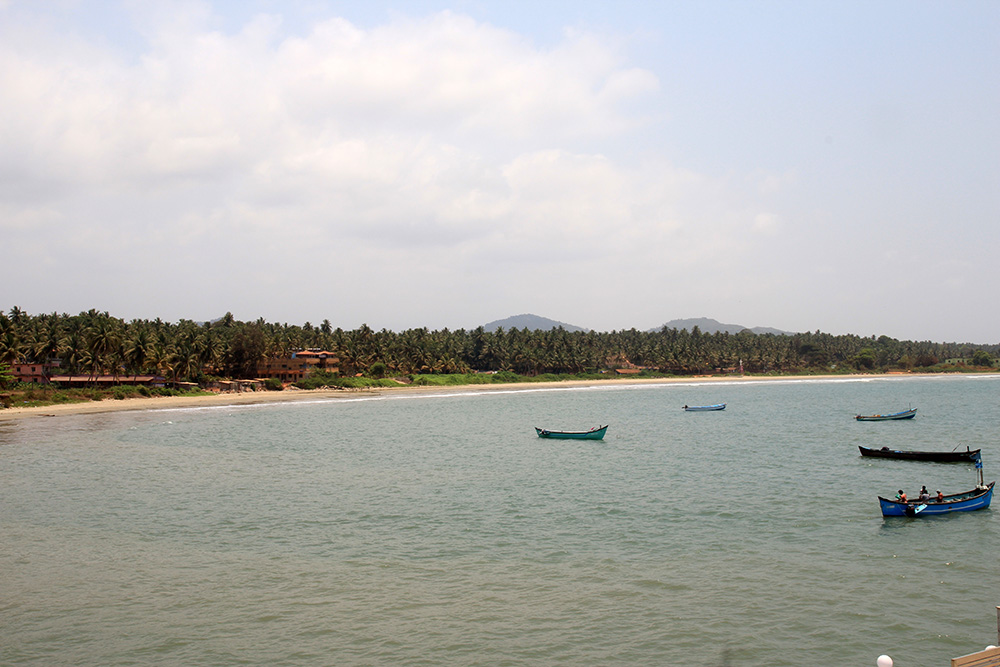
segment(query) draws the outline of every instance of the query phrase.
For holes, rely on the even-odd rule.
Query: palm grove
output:
[[[830,335],[819,331],[791,335],[755,334],[747,329],[736,334],[665,328],[655,331],[622,330],[609,332],[517,329],[489,331],[483,329],[376,331],[365,325],[351,331],[333,327],[327,319],[318,326],[270,323],[261,319],[251,322],[237,321],[230,313],[215,322],[144,320],[125,321],[94,309],[77,315],[57,314],[29,315],[17,307],[0,314],[0,365],[59,360],[61,373],[120,376],[155,374],[171,380],[200,382],[210,378],[253,378],[262,359],[287,357],[304,349],[324,349],[339,355],[342,376],[394,377],[433,374],[459,374],[494,371],[526,376],[589,374],[625,367],[640,367],[656,374],[689,375],[739,368],[753,374],[906,370],[957,370],[992,367],[1000,346],[904,341],[882,336]]]

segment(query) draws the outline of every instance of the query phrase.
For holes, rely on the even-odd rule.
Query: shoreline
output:
[[[495,384],[478,384],[443,386],[420,386],[378,387],[367,389],[330,389],[269,391],[215,394],[211,395],[113,399],[89,402],[30,407],[13,407],[0,410],[0,422],[24,419],[142,410],[146,411],[184,408],[219,407],[303,401],[352,399],[361,396],[408,393],[460,393],[474,391],[510,391],[581,387],[624,386],[659,384],[683,384],[721,382],[744,382],[849,379],[878,379],[908,377],[953,377],[934,373],[900,373],[896,374],[800,375],[765,376],[701,376],[674,378],[611,378],[604,380],[571,380],[548,382],[530,382]],[[976,377],[1000,375],[996,373],[975,374]]]

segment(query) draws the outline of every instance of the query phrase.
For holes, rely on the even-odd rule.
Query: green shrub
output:
[[[976,350],[972,356],[972,362],[974,366],[992,367],[994,363],[992,356],[984,350]]]
[[[870,370],[875,367],[877,360],[877,354],[875,350],[869,347],[867,347],[862,349],[855,355],[854,360],[855,367],[859,369],[865,369]]]

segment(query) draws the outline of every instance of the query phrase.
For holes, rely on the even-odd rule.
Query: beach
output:
[[[909,373],[880,375],[738,376],[701,376],[666,378],[611,378],[604,380],[570,380],[566,381],[455,385],[451,386],[403,385],[396,387],[378,387],[362,389],[326,389],[304,390],[291,388],[281,391],[229,392],[206,395],[116,399],[66,404],[0,409],[0,421],[18,419],[75,415],[137,410],[149,410],[257,404],[311,400],[334,400],[357,397],[361,395],[381,395],[400,392],[413,393],[452,393],[467,392],[532,390],[563,387],[568,388],[586,386],[614,386],[686,383],[776,381],[829,378],[845,379],[862,377],[879,378],[902,376],[917,377],[923,374]]]
[[[658,384],[715,381],[742,381],[760,379],[748,376],[697,376],[688,378],[629,378],[598,380],[578,380],[492,384],[473,384],[448,386],[406,385],[402,384],[398,387],[377,387],[361,389],[326,389],[304,390],[291,388],[280,391],[225,392],[208,395],[127,398],[65,404],[0,409],[0,421],[14,419],[61,416],[137,410],[149,410],[275,403],[308,400],[334,400],[357,397],[361,395],[379,395],[402,392],[410,393],[482,391],[504,391],[564,387]]]
[[[326,389],[304,390],[293,388],[277,391],[224,392],[205,395],[155,397],[142,397],[39,406],[0,409],[0,421],[4,420],[138,410],[149,410],[258,404],[312,400],[332,400],[356,398],[360,395],[381,395],[400,392],[411,393],[482,391],[505,391],[543,388],[686,382],[717,380],[751,379],[752,378],[715,377],[641,379],[573,380],[550,382],[457,385],[451,386],[406,385],[402,384],[398,387],[377,387],[361,389]]]

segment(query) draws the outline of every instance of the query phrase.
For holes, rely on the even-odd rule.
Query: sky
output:
[[[1000,3],[993,0],[737,1],[439,0],[345,2],[317,0],[0,0],[0,310],[18,307],[30,314],[106,311],[120,319],[211,320],[230,312],[239,320],[384,329],[467,329],[525,312],[599,331],[655,328],[672,319],[706,317],[744,326],[941,342],[1000,343]]]

